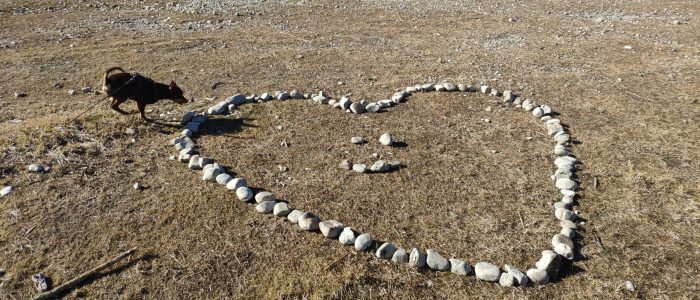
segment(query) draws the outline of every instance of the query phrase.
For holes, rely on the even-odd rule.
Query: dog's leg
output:
[[[114,97],[112,97],[112,102],[110,106],[112,109],[124,115],[128,115],[128,113],[119,108],[119,105],[127,100],[126,98],[122,99]]]
[[[137,102],[137,107],[142,119],[147,122],[152,122],[153,120],[148,118],[145,114],[145,110],[146,104],[142,102]]]

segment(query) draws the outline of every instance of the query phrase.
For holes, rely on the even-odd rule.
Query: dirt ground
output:
[[[124,5],[94,1],[0,1],[0,186],[12,185],[15,191],[0,202],[0,299],[27,299],[36,294],[30,275],[44,271],[56,286],[132,247],[139,247],[137,255],[65,294],[65,298],[150,299],[296,298],[301,299],[398,298],[402,299],[529,298],[625,298],[686,299],[697,298],[700,250],[700,142],[698,1],[638,1],[621,4],[613,1],[403,1],[196,1],[174,3],[130,1]],[[446,273],[422,272],[374,258],[371,252],[359,252],[317,234],[304,232],[283,219],[261,214],[220,186],[201,181],[201,175],[168,158],[176,153],[167,142],[180,131],[173,121],[187,111],[203,109],[235,93],[257,94],[279,90],[323,91],[337,98],[349,92],[352,99],[387,99],[395,89],[418,83],[442,81],[487,84],[551,105],[579,142],[572,149],[580,161],[582,227],[578,257],[557,281],[540,287],[508,288]],[[549,177],[554,170],[551,140],[532,116],[482,95],[457,93],[419,94],[383,113],[355,115],[301,100],[245,105],[233,116],[212,118],[197,141],[200,152],[215,159],[256,188],[270,190],[293,207],[314,212],[325,219],[337,219],[360,231],[405,248],[435,248],[448,257],[531,268],[559,229],[551,206],[558,194]],[[102,103],[72,124],[67,122],[102,97],[79,91],[86,85],[98,90],[103,70],[116,65],[162,81],[175,80],[195,102],[181,106],[165,100],[148,108],[159,124],[143,124],[137,114],[121,116]],[[356,174],[336,167],[343,158],[370,164],[374,155],[403,162],[405,169],[386,174]],[[383,147],[375,139],[389,130],[406,146],[393,148]],[[26,170],[34,162],[52,167],[41,175]],[[363,136],[371,142],[361,146],[348,143],[352,136]],[[623,286],[627,279],[636,285],[634,293]],[[136,181],[146,187],[139,192],[131,187]],[[15,98],[16,91],[26,91],[27,97]],[[136,109],[132,101],[122,107]]]

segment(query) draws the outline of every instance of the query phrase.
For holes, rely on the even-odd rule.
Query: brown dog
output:
[[[146,105],[155,103],[162,99],[169,99],[179,104],[187,103],[188,101],[183,95],[182,91],[173,80],[169,85],[158,83],[137,73],[127,73],[122,69],[118,67],[112,67],[105,72],[103,82],[102,91],[111,96],[112,100],[110,107],[121,114],[129,114],[118,107],[129,98],[137,102],[137,107],[142,119],[150,122],[151,120],[145,116],[145,109]],[[112,71],[117,70],[122,72],[110,75]]]

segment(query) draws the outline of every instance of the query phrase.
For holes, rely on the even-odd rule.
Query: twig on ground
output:
[[[517,213],[518,214],[521,225],[523,228],[524,229],[525,229],[524,220],[519,210]]]
[[[70,280],[51,290],[41,294],[35,297],[34,300],[40,300],[56,298],[58,294],[63,292],[72,288],[89,277],[94,275],[102,270],[111,266],[119,261],[135,252],[137,248],[135,247],[117,256],[111,260],[100,265],[90,270],[83,273],[71,280]]]

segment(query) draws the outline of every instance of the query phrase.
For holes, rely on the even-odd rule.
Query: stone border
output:
[[[367,251],[372,244],[372,237],[367,233],[360,234],[351,228],[336,220],[323,221],[313,213],[290,208],[288,203],[277,201],[273,193],[265,191],[254,194],[244,178],[234,178],[212,159],[194,153],[196,144],[190,137],[199,133],[200,126],[208,119],[208,115],[221,115],[234,112],[235,108],[243,104],[270,101],[270,100],[307,99],[357,114],[376,112],[406,101],[413,93],[439,91],[438,92],[479,92],[494,97],[503,97],[503,104],[521,108],[543,122],[548,135],[552,137],[555,143],[554,149],[556,170],[551,178],[561,194],[561,201],[554,203],[554,216],[560,221],[561,231],[551,238],[552,249],[544,250],[535,265],[524,273],[517,268],[507,264],[501,269],[492,263],[479,262],[474,265],[473,272],[478,279],[489,282],[496,282],[503,286],[527,286],[529,281],[535,284],[544,284],[557,277],[563,260],[574,260],[576,246],[573,241],[578,227],[577,221],[579,212],[572,210],[579,185],[574,179],[576,169],[577,159],[570,155],[571,139],[567,130],[553,114],[552,108],[544,104],[539,105],[533,100],[523,99],[509,90],[501,92],[487,85],[483,85],[478,88],[472,85],[445,83],[438,84],[427,83],[422,85],[410,86],[393,94],[390,100],[352,102],[348,97],[343,97],[339,100],[332,99],[322,94],[303,94],[295,90],[289,93],[278,91],[273,94],[264,93],[259,96],[247,96],[237,94],[208,108],[206,112],[196,114],[191,111],[184,114],[182,118],[183,130],[171,143],[179,152],[178,161],[188,164],[190,170],[202,170],[202,180],[215,182],[235,192],[237,198],[246,202],[255,202],[257,212],[286,218],[306,231],[320,231],[325,237],[338,240],[342,245],[353,245],[357,251]],[[472,274],[472,267],[465,261],[454,258],[448,260],[433,249],[428,249],[424,252],[416,247],[407,251],[385,241],[374,254],[378,258],[406,264],[414,268],[450,272],[460,275]]]

